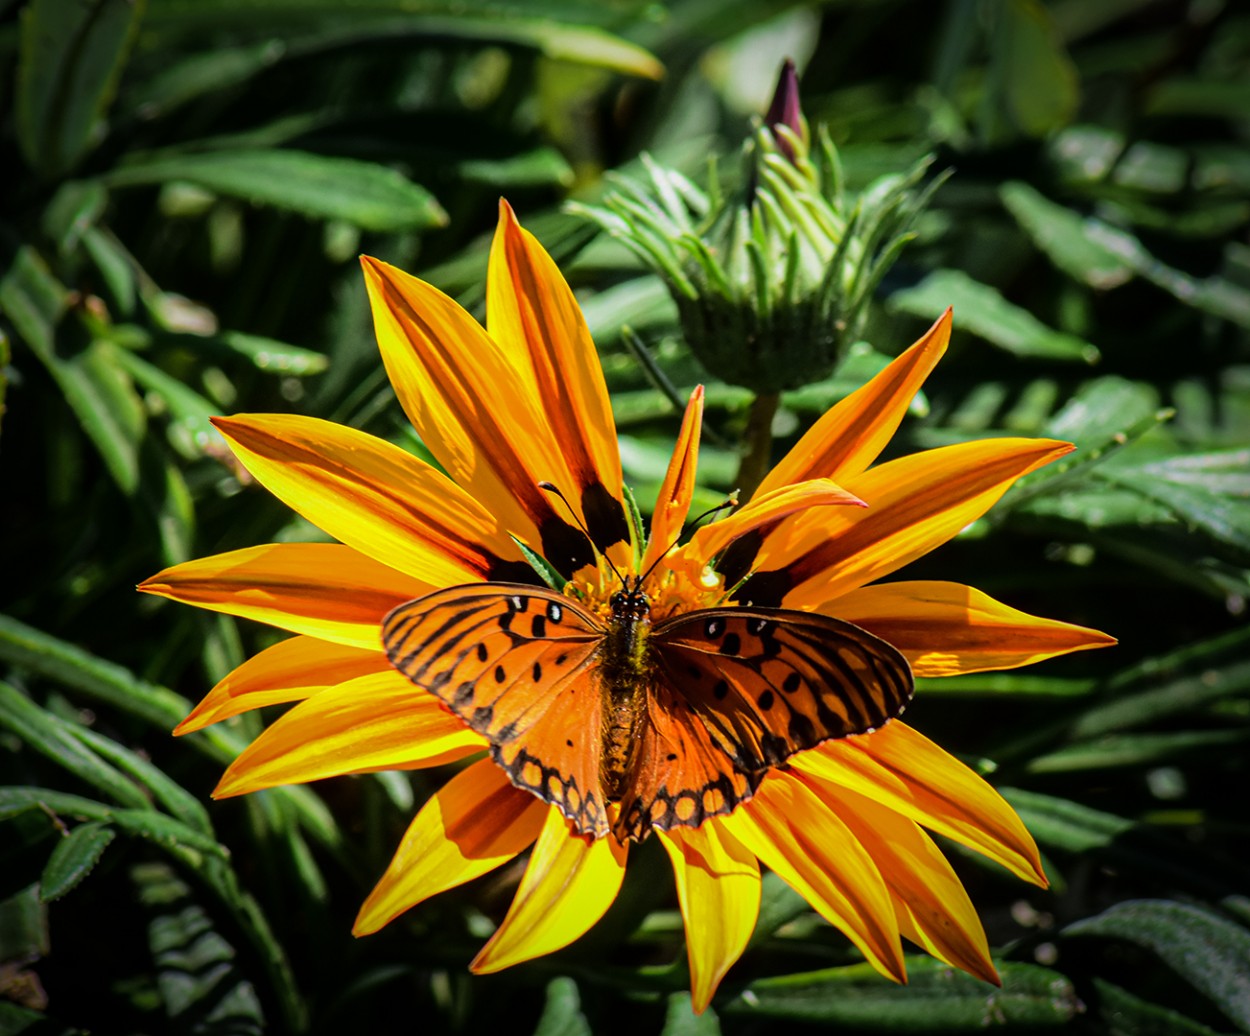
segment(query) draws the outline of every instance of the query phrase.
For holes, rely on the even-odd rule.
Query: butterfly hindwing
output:
[[[789,756],[828,740],[871,731],[902,712],[915,687],[908,663],[894,647],[852,624],[818,614],[788,610],[744,607],[688,612],[656,625],[648,640],[655,665],[654,690],[649,699],[649,743],[640,744],[634,771],[633,803],[622,802],[622,823],[637,838],[649,827],[696,826],[708,816],[727,813],[753,793],[767,768],[783,764]]]
[[[650,688],[629,769],[629,778],[623,791],[617,823],[617,835],[642,840],[652,827],[665,831],[675,826],[697,827],[710,817],[727,814],[752,796],[764,774],[738,769],[723,748],[710,737],[705,718],[692,708],[684,696],[674,692],[664,679],[659,679]]]
[[[383,621],[382,640],[390,662],[417,686],[430,693],[489,741],[495,758],[514,783],[556,806],[585,833],[600,836],[608,831],[599,778],[601,746],[597,717],[600,709],[593,659],[604,632],[595,619],[565,596],[540,588],[517,584],[491,583],[452,587],[397,606]]]

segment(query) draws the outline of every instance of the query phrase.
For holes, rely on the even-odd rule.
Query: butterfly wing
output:
[[[893,646],[852,624],[819,614],[789,610],[743,607],[686,612],[654,627],[649,639],[655,670],[655,686],[648,700],[647,728],[636,752],[630,789],[621,804],[620,829],[632,837],[641,838],[649,827],[698,826],[708,817],[728,813],[754,793],[766,769],[826,740],[872,731],[903,711],[915,688],[906,659]]]
[[[517,584],[487,583],[447,588],[395,607],[383,620],[382,639],[389,661],[418,687],[436,696],[454,713],[489,740],[494,758],[516,785],[557,806],[582,833],[601,838],[608,830],[600,781],[601,709],[595,654],[605,632],[595,619],[565,596],[540,588]]]

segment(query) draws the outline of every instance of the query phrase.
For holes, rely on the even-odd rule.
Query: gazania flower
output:
[[[623,481],[606,389],[582,316],[559,270],[503,204],[488,271],[488,331],[435,288],[371,258],[363,261],[382,355],[399,400],[445,474],[381,439],[311,417],[241,414],[216,424],[255,479],[339,542],[260,545],[175,566],[142,583],[141,590],[270,624],[295,634],[239,666],[176,729],[184,734],[260,706],[296,702],[230,765],[214,795],[224,797],[342,774],[467,762],[419,811],[356,921],[355,934],[370,934],[424,900],[531,852],[510,910],[471,966],[487,973],[567,946],[593,925],[617,896],[632,842],[655,834],[671,859],[686,930],[694,1006],[701,1011],[746,944],[758,915],[761,861],[794,887],[886,976],[906,979],[900,935],[977,977],[997,981],[983,932],[965,891],[926,831],[937,832],[984,854],[1026,880],[1045,884],[1034,842],[1006,803],[982,779],[895,716],[909,695],[912,677],[1009,668],[1112,641],[1099,632],[1024,614],[956,582],[877,582],[943,542],[987,510],[1016,479],[1072,449],[1056,441],[1004,438],[954,445],[871,466],[948,342],[950,313],[876,378],[828,412],[767,477],[754,499],[677,547],[694,484],[703,393],[693,393],[646,540]]]

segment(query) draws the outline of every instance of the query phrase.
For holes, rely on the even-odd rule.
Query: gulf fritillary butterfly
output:
[[[382,638],[390,663],[489,740],[493,758],[515,785],[556,806],[582,836],[642,840],[652,828],[697,827],[710,817],[728,814],[754,794],[768,769],[826,740],[872,731],[903,711],[915,687],[907,661],[893,646],[851,623],[814,613],[749,606],[690,610],[653,625],[641,575],[612,596],[606,625],[567,595],[531,585],[487,582],[444,589],[398,606],[383,619]],[[616,821],[609,824],[608,802],[620,803]]]

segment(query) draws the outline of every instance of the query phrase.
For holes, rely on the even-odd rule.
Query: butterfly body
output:
[[[746,606],[687,610],[655,623],[639,578],[632,577],[609,600],[610,615],[604,620],[573,599],[543,587],[485,582],[438,591],[395,608],[383,621],[382,640],[391,664],[488,739],[493,757],[515,784],[557,807],[582,836],[642,840],[652,828],[697,827],[710,817],[727,814],[754,794],[768,769],[823,741],[871,731],[903,711],[914,686],[908,664],[892,646],[850,623],[814,613]]]

